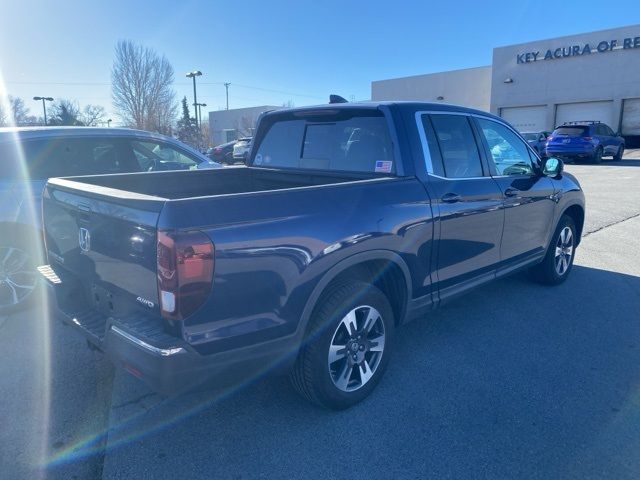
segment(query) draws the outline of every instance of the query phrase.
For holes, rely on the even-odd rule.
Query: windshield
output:
[[[539,133],[522,133],[522,136],[528,141],[534,141],[538,139],[540,135]]]

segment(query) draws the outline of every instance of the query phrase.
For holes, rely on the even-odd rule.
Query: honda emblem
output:
[[[81,227],[79,230],[79,245],[82,251],[87,252],[90,250],[90,240],[91,238],[89,230],[87,228]]]

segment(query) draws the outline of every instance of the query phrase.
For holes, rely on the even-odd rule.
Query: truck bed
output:
[[[180,171],[74,177],[70,177],[66,180],[142,195],[169,200],[232,194],[281,190],[291,188],[335,184],[380,177],[382,175],[321,172],[306,172],[246,167],[230,167],[232,168],[190,171]],[[98,188],[94,193],[100,193]]]

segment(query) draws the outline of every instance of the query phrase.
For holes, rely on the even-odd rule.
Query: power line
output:
[[[282,91],[273,89],[268,89],[260,87],[251,86],[234,83],[233,86],[244,88],[256,90],[268,92],[301,97],[305,97],[324,100],[324,97],[322,97],[315,95],[302,94]]]

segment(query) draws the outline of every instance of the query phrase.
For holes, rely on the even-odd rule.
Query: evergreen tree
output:
[[[182,115],[177,123],[177,136],[179,140],[196,148],[198,144],[198,131],[195,119],[190,116],[189,106],[188,105],[186,95],[182,100]]]

